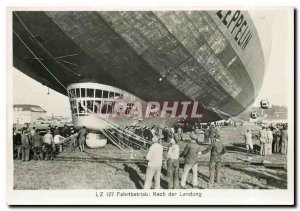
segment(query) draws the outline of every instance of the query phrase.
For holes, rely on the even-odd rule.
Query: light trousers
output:
[[[265,156],[265,143],[262,143],[261,141],[260,146],[260,154],[261,156]]]
[[[283,140],[281,144],[281,153],[283,154],[287,154],[287,146],[288,148],[287,143],[288,145],[287,141]]]
[[[192,184],[193,186],[197,186],[198,182],[198,164],[191,165],[189,164],[185,164],[183,171],[182,177],[181,180],[181,186],[184,187],[185,187],[186,183],[186,180],[190,170],[192,169],[193,175],[193,179]]]
[[[272,143],[266,143],[265,146],[265,155],[271,155],[272,153]]]
[[[161,166],[155,167],[149,167],[148,165],[146,172],[146,176],[145,180],[144,189],[151,189],[153,177],[154,177],[155,183],[155,189],[160,189],[160,182],[161,170]]]

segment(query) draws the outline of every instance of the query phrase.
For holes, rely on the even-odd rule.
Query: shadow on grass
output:
[[[202,179],[206,182],[209,182],[209,177],[202,173],[198,171],[198,177]]]
[[[235,152],[244,153],[246,152],[245,145],[240,143],[232,143],[232,145],[227,145],[226,147],[226,151]]]
[[[228,166],[228,168],[233,170],[236,171],[241,172],[248,175],[252,177],[256,177],[258,180],[265,179],[266,181],[266,186],[268,186],[269,187],[262,186],[258,184],[254,184],[255,185],[259,187],[260,188],[268,189],[269,188],[286,189],[287,187],[287,181],[286,179],[276,178],[272,175],[267,175],[263,173],[240,168],[235,167],[231,166]],[[252,184],[248,183],[246,184],[252,185],[254,185]]]
[[[270,187],[264,186],[258,183],[246,182],[243,183],[252,187],[250,188],[253,189],[272,189]]]
[[[240,154],[245,154],[245,155],[249,153],[247,152],[245,144],[241,143],[232,143],[232,145],[226,145],[226,147],[225,147],[227,152],[231,153]],[[260,148],[260,146],[256,144],[254,144],[253,147],[253,153],[254,155],[259,154]]]
[[[129,166],[127,165],[129,164],[123,164],[124,170],[126,172],[129,174],[129,179],[134,183],[136,188],[138,189],[142,189],[143,187],[144,181],[140,175],[139,175],[135,169]]]

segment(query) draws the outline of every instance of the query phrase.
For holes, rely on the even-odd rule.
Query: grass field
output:
[[[146,169],[146,163],[106,163],[83,161],[81,161],[36,161],[22,162],[18,160],[14,160],[14,189],[112,189],[139,189],[143,187]],[[261,166],[255,166],[251,165],[245,166],[238,166],[232,165],[223,167],[222,172],[221,183],[208,188],[208,182],[209,170],[207,165],[199,165],[198,172],[198,188],[235,189],[283,189],[287,188],[287,170],[284,168],[268,168]],[[227,162],[246,162],[248,156],[243,146],[243,137],[233,128],[221,128],[220,135],[222,140],[226,146],[227,152],[222,159]],[[66,157],[95,158],[100,158],[104,159],[117,158],[128,159],[130,154],[123,152],[114,146],[109,144],[105,148],[97,149],[87,149],[84,153],[80,153],[78,148],[71,152],[66,152],[60,155]],[[274,163],[286,164],[286,155],[275,154],[270,156],[262,157],[258,155],[254,155],[252,161],[261,162],[264,160]],[[166,169],[162,168],[161,188],[167,188],[166,175]],[[142,159],[146,155],[146,151],[140,150],[137,156]],[[209,153],[203,156],[201,160],[205,161],[209,161]],[[188,178],[187,188],[192,188],[190,183],[192,175],[190,174]],[[181,151],[187,143],[180,143]],[[254,140],[254,144],[258,144],[258,140]],[[180,176],[182,173],[182,165],[180,171]],[[203,145],[203,150],[207,147]]]

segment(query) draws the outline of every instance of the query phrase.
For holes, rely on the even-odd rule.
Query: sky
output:
[[[287,40],[289,31],[287,22],[288,22],[289,17],[285,11],[279,10],[265,10],[261,11],[251,11],[249,12],[252,18],[258,32],[263,50],[265,59],[265,74],[263,83],[259,94],[254,104],[256,107],[262,99],[268,99],[271,104],[282,106],[288,106],[287,94],[288,96],[288,79],[293,70],[287,69],[291,66],[287,63],[290,62],[288,55],[288,51],[292,50],[287,48],[288,44],[294,40]]]
[[[287,106],[287,82],[288,84],[287,76],[288,72],[287,68],[288,64],[287,51],[287,42],[291,42],[286,39],[288,31],[286,27],[287,16],[286,13],[278,11],[249,11],[250,14],[257,29],[262,45],[265,58],[265,67],[266,69],[263,84],[260,92],[254,104],[255,106],[258,105],[261,99],[266,98],[269,100],[270,104]],[[48,87],[44,86],[40,83],[32,79],[16,69],[12,67],[13,71],[13,104],[28,104],[39,105],[46,110],[48,116],[54,115],[71,116],[69,102],[67,97],[53,90],[49,89],[49,94],[47,94],[48,90]]]

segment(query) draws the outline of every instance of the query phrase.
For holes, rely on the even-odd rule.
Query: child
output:
[[[213,184],[215,181],[215,174],[216,172],[216,177],[217,183],[220,183],[220,179],[221,167],[222,163],[221,162],[221,156],[226,153],[224,145],[220,142],[220,137],[218,136],[216,136],[215,142],[211,144],[208,148],[198,153],[199,155],[209,153],[207,152],[211,151],[210,160],[209,170],[210,172],[210,184]]]

